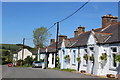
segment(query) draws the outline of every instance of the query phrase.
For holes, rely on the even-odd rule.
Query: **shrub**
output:
[[[17,66],[21,66],[23,62],[23,60],[18,60],[17,62]]]
[[[28,65],[28,66],[32,65],[33,61],[33,58],[29,56],[26,56],[28,57],[24,59],[24,64]]]
[[[40,62],[44,62],[44,59],[40,59]]]

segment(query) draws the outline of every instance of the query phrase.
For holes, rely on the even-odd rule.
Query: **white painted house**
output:
[[[118,17],[117,17],[110,15],[104,15],[102,18],[102,27],[97,29],[93,29],[90,31],[85,32],[85,27],[81,26],[75,31],[74,32],[74,37],[72,38],[67,39],[67,36],[59,36],[58,52],[60,67],[60,69],[68,69],[66,68],[74,69],[78,71],[84,71],[87,73],[93,74],[96,75],[101,75],[105,76],[109,74],[111,74],[115,75],[116,78],[118,73],[119,75],[120,73],[120,65],[119,63],[115,61],[115,57],[117,53],[118,54],[120,55],[120,22],[117,22]],[[56,47],[56,43],[54,40],[54,43],[50,44],[46,49],[46,58],[47,66],[51,68],[54,68],[55,66],[55,61]],[[81,61],[79,65],[77,61],[78,60],[76,60],[79,56]],[[102,55],[106,56],[103,58],[105,59],[101,59],[104,57]]]
[[[31,51],[27,49],[21,49],[19,50],[15,53],[13,55],[13,60],[15,61],[20,60],[24,60],[24,59],[28,57],[26,56],[29,56],[33,58],[33,60],[36,56],[35,53],[34,53]],[[24,51],[23,52],[23,50],[24,50]]]
[[[75,31],[74,32],[75,36],[71,41],[73,40],[77,40],[79,41],[75,42],[68,47],[66,45],[67,42],[71,42],[69,41],[71,40],[63,40],[61,47],[60,51],[59,49],[59,54],[61,66],[61,69],[72,68],[70,69],[80,70],[78,71],[84,70],[88,73],[96,75],[102,75],[106,76],[108,74],[112,74],[116,76],[119,72],[118,70],[117,72],[118,65],[119,63],[115,61],[115,54],[120,54],[120,30],[120,23],[118,22],[117,21],[118,18],[114,16],[110,15],[104,15],[102,18],[102,28],[94,29],[90,31],[84,32],[84,27],[77,27],[79,28]],[[64,57],[65,55],[69,55],[70,56],[70,60],[69,67],[67,62],[66,64]],[[107,54],[107,60],[105,61],[101,60],[100,57],[100,56],[105,53]],[[77,63],[76,59],[79,55],[81,58],[81,62],[79,67],[78,65],[78,61]],[[83,58],[86,53],[88,55],[88,59],[87,61]],[[92,55],[93,55],[94,59],[93,61],[90,60]]]

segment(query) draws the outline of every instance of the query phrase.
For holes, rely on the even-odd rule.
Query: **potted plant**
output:
[[[60,58],[57,56],[56,59],[57,60],[59,61]]]
[[[106,53],[102,53],[101,57],[100,55],[101,65],[102,69],[105,65],[107,60],[107,54]]]
[[[107,61],[107,54],[106,53],[102,53],[102,55],[100,57],[101,60]]]
[[[94,56],[93,53],[90,57],[90,61],[94,62]]]
[[[87,61],[88,59],[88,55],[86,54],[82,57]]]
[[[115,60],[116,62],[120,62],[120,54],[119,54],[115,56]]]
[[[79,72],[79,68],[81,59],[82,58],[78,57],[76,59],[78,63],[78,70]]]
[[[70,61],[70,57],[71,56],[67,55],[63,58],[67,61],[65,62],[69,62]]]
[[[82,58],[78,57],[75,59],[79,62],[82,60],[80,59]]]

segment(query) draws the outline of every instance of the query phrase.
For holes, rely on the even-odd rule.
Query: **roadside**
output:
[[[117,78],[109,78],[106,76],[99,76],[101,75],[97,76],[99,75],[95,75],[87,73],[82,73],[77,71],[73,69],[65,69],[53,68],[46,68],[48,69],[61,71],[70,72],[74,73],[81,74],[88,76],[96,77],[101,78],[114,79],[119,79]]]

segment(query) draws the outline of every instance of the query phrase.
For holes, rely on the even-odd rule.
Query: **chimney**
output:
[[[110,14],[102,16],[102,28],[104,28],[111,24],[117,23],[118,19],[118,17],[114,16],[113,16]]]
[[[59,38],[59,42],[63,40],[63,39],[67,39],[67,36],[65,35],[59,35],[58,40]]]
[[[75,38],[78,34],[78,31],[74,31],[74,36]]]
[[[75,31],[74,32],[74,37],[78,36],[79,34],[85,32],[85,27],[83,26],[82,26],[78,27],[79,28]]]
[[[55,39],[50,39],[50,44],[53,44],[55,41]]]

